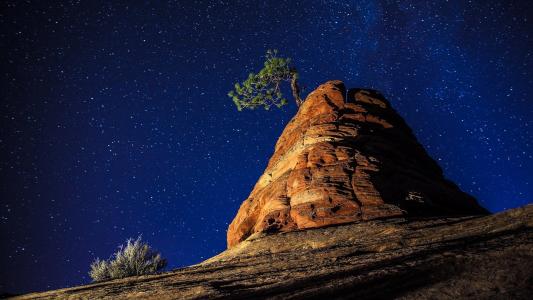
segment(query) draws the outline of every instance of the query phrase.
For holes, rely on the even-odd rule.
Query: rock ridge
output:
[[[415,220],[402,217],[358,222],[333,226],[274,234],[256,233],[241,243],[200,264],[161,274],[133,277],[69,288],[19,296],[14,299],[325,299],[530,299],[533,287],[533,204],[489,216],[427,217]]]

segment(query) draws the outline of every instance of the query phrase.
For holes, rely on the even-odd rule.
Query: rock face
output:
[[[533,291],[533,205],[489,216],[461,217],[434,217],[411,220],[402,217],[368,221],[278,234],[257,233],[234,247],[198,265],[161,274],[128,278],[64,289],[24,295],[16,299],[531,299]]]
[[[430,158],[401,117],[393,110],[388,102],[376,90],[352,89],[347,92],[342,81],[329,81],[312,92],[286,127],[276,144],[274,152],[263,175],[259,179],[248,198],[243,202],[236,216],[229,227],[227,237],[229,249],[256,232],[285,232],[372,219],[403,216],[469,215],[487,213],[477,203],[475,199],[459,190],[457,186],[443,177],[441,168]]]

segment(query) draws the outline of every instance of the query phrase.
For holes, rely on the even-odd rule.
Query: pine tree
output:
[[[235,84],[235,89],[229,92],[228,96],[232,98],[239,111],[243,109],[254,109],[258,107],[262,107],[268,111],[270,107],[275,106],[279,108],[287,104],[287,100],[283,96],[280,85],[284,82],[290,82],[293,97],[298,108],[303,101],[300,97],[300,89],[298,83],[298,73],[295,67],[291,65],[291,58],[286,58],[278,57],[278,50],[267,50],[265,58],[264,67],[256,74],[251,72],[242,84],[238,83]]]

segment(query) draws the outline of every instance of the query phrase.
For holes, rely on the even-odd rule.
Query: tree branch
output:
[[[303,101],[300,96],[300,87],[299,87],[297,79],[298,79],[298,74],[295,68],[291,68],[290,70],[291,78],[291,88],[293,96],[296,102],[297,107],[301,107],[300,106],[303,102]]]

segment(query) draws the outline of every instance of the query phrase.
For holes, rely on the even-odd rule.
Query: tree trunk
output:
[[[300,106],[303,102],[303,101],[300,96],[300,88],[297,81],[298,77],[298,73],[297,73],[296,69],[292,68],[291,71],[292,76],[291,77],[291,88],[293,96],[296,102],[297,107],[301,107]]]

